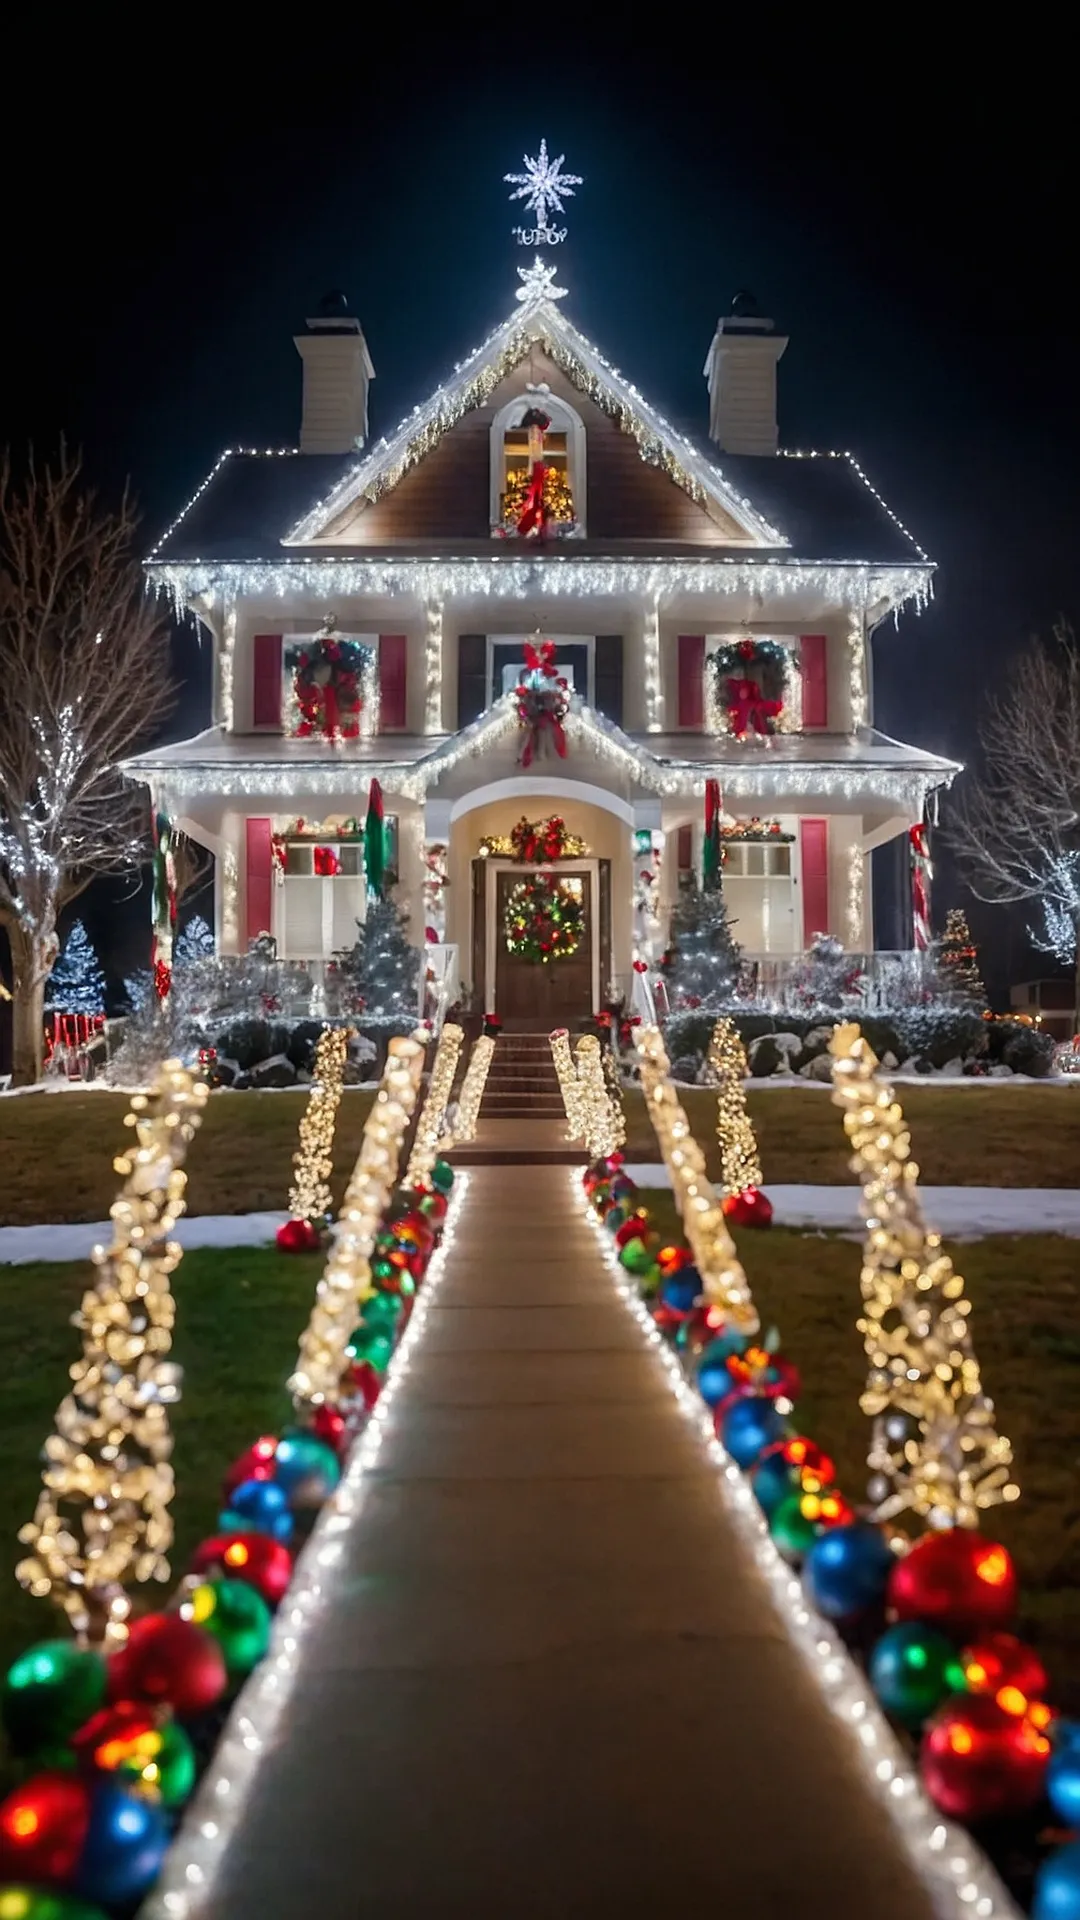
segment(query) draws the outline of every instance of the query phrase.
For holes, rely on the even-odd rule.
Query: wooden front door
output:
[[[593,896],[593,875],[589,872],[575,873],[572,880],[581,886],[584,911],[583,935],[575,954],[545,963],[528,960],[507,951],[504,926],[507,903],[511,892],[530,871],[520,869],[496,874],[496,1009],[507,1030],[545,1032],[564,1025],[574,1030],[593,1013],[593,916],[597,907]]]

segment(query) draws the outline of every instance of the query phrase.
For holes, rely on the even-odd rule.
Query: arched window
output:
[[[574,408],[542,387],[528,388],[499,410],[491,424],[490,513],[493,535],[512,538],[534,537],[544,525],[546,533],[563,537],[582,536],[585,531],[586,483],[586,437],[583,423]],[[538,464],[543,470],[541,492],[534,489]]]

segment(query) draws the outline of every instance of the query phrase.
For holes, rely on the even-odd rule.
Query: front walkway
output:
[[[440,1291],[393,1405],[377,1469],[335,1575],[324,1621],[297,1673],[280,1744],[266,1756],[205,1913],[226,1920],[623,1920],[712,1912],[739,1920],[836,1920],[841,1913],[883,1920],[928,1920],[930,1909],[851,1764],[845,1738],[816,1696],[724,1516],[712,1471],[616,1293],[563,1167],[474,1169]]]

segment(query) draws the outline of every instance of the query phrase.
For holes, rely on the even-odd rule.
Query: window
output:
[[[357,833],[343,834],[330,824],[315,832],[300,834],[290,832],[275,842],[279,881],[276,891],[275,929],[279,954],[283,959],[326,959],[355,945],[358,926],[366,916],[366,890],[362,841]],[[387,876],[392,883],[398,879],[398,817],[389,814],[385,821]]]
[[[487,705],[513,690],[518,684],[525,658],[525,637],[488,636]],[[560,673],[566,678],[570,691],[590,705],[593,701],[593,664],[594,642],[592,637],[545,635],[555,640],[557,649],[556,662]]]
[[[792,848],[790,843],[728,842],[724,846],[723,887],[738,942],[748,954],[787,954],[796,950],[795,930],[796,924],[792,874]]]
[[[586,493],[585,430],[579,416],[569,404],[540,388],[522,394],[502,408],[492,421],[490,463],[491,467],[490,514],[493,536],[517,538],[535,464],[539,461],[544,468],[543,501],[547,534],[565,537],[584,534]],[[535,519],[519,535],[526,538],[540,530]]]

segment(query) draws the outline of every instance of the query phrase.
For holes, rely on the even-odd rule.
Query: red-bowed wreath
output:
[[[567,680],[559,673],[556,663],[556,644],[546,638],[537,646],[530,642],[525,643],[525,668],[514,695],[519,726],[527,733],[519,761],[523,767],[528,767],[541,752],[548,734],[559,758],[566,758],[567,746],[563,724],[569,707],[569,690]]]
[[[763,738],[776,732],[776,723],[783,711],[786,676],[791,660],[790,651],[779,642],[748,637],[721,647],[711,658],[711,669],[716,676],[719,699],[727,714],[732,733],[740,740],[752,732]]]
[[[319,735],[329,740],[358,738],[360,731],[360,716],[363,709],[362,677],[370,658],[370,650],[358,642],[329,635],[317,637],[291,655],[290,664],[293,669],[293,692],[301,716],[295,730],[296,737],[304,738]]]

